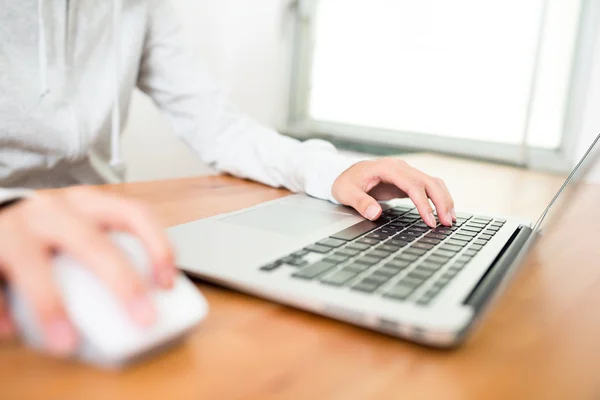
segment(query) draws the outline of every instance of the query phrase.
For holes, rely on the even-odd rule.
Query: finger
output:
[[[449,195],[451,199],[451,204],[449,205],[450,211],[450,213],[452,217],[453,222],[456,222],[457,218],[456,212],[455,209],[455,205],[454,200],[450,194],[450,192],[445,183],[443,180],[440,180],[441,185],[442,185],[445,190]]]
[[[5,292],[2,288],[0,291],[0,340],[6,340],[11,338],[15,335],[16,331],[14,324],[10,316]]]
[[[75,329],[71,324],[63,307],[60,296],[54,283],[50,260],[51,255],[50,251],[39,244],[34,238],[23,235],[14,234],[6,243],[2,250],[3,254],[1,263],[13,288],[31,308],[39,324],[43,334],[47,350],[57,356],[68,356],[77,348],[77,334]]]
[[[349,185],[343,189],[343,190],[340,194],[340,201],[344,204],[352,207],[358,211],[363,217],[373,221],[378,219],[381,215],[382,209],[378,202],[372,197],[363,191],[359,186]]]
[[[437,222],[433,214],[433,210],[430,203],[424,186],[420,183],[419,179],[408,175],[406,172],[400,170],[399,167],[395,168],[383,168],[380,172],[381,178],[385,181],[394,184],[408,195],[415,205],[423,221],[429,226],[433,228],[437,226]]]
[[[426,185],[426,192],[428,196],[434,203],[440,222],[445,225],[452,226],[453,220],[451,213],[453,206],[453,200],[446,188],[441,183],[441,179],[433,178],[424,175],[422,178]]]
[[[145,326],[153,323],[156,317],[156,311],[148,298],[147,291],[140,276],[136,272],[123,252],[118,249],[105,233],[96,228],[93,221],[89,220],[84,216],[80,216],[60,209],[55,209],[53,215],[41,224],[47,229],[40,232],[48,242],[53,244],[55,248],[59,249],[70,255],[86,267],[107,284],[123,303],[133,320],[139,324]],[[61,226],[60,230],[53,229],[54,226]]]
[[[150,213],[144,207],[125,199],[94,192],[93,198],[86,202],[81,202],[78,209],[87,216],[111,229],[127,231],[137,236],[142,242],[149,253],[153,268],[154,281],[165,288],[171,288],[176,271],[172,248],[164,230]]]

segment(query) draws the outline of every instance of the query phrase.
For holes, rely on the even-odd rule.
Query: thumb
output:
[[[370,220],[377,220],[381,214],[382,209],[378,202],[372,197],[359,188],[357,187],[353,187],[346,189],[346,193],[342,193],[343,203],[354,208],[364,217]]]

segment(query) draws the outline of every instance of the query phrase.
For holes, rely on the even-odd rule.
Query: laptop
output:
[[[243,210],[196,221],[169,228],[168,233],[178,254],[178,265],[189,274],[227,287],[301,309],[426,345],[437,347],[453,347],[463,342],[526,255],[547,225],[549,215],[569,206],[569,198],[598,157],[599,135],[534,225],[519,219],[458,212],[457,222],[451,227],[438,226],[432,229],[423,223],[411,202],[405,199],[382,203],[384,211],[380,219],[374,222],[365,220],[351,209],[301,195],[293,195]]]

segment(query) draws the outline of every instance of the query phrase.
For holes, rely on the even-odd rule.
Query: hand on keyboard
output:
[[[429,199],[433,201],[441,223],[449,227],[456,219],[453,200],[445,184],[441,179],[432,177],[410,166],[402,160],[393,158],[381,158],[357,163],[340,175],[334,183],[332,190],[333,197],[343,204],[355,208],[361,215],[370,220],[377,220],[381,214],[382,210],[377,200],[389,200],[395,198],[410,197],[417,208],[421,217],[429,227],[436,227],[436,220]]]

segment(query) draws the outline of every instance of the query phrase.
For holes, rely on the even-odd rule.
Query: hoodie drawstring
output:
[[[111,143],[111,155],[109,164],[113,171],[122,178],[124,174],[124,164],[121,158],[120,139],[121,130],[120,103],[120,82],[119,82],[121,67],[121,20],[122,4],[121,0],[113,0],[112,36],[112,41],[114,68],[115,77],[113,83],[114,96],[112,114]]]
[[[38,50],[40,82],[39,101],[40,103],[49,92],[47,69],[47,47],[46,38],[45,13],[45,4],[44,0],[38,0],[38,15],[39,37]]]
[[[110,158],[109,165],[113,172],[122,180],[124,179],[124,163],[121,158],[120,139],[121,130],[120,99],[120,83],[121,57],[120,53],[121,49],[121,22],[122,0],[113,0],[112,27],[112,46],[114,66],[113,93],[114,96],[113,101],[111,131]],[[47,44],[45,16],[46,12],[45,7],[46,5],[45,0],[38,0],[38,16],[39,34],[38,39],[39,77],[40,81],[39,100],[40,104],[50,91],[48,79],[48,65]]]

